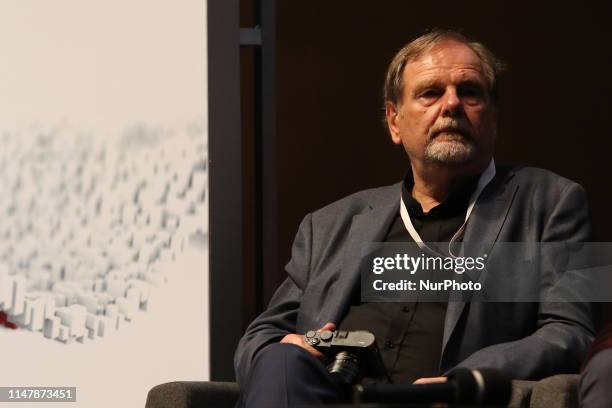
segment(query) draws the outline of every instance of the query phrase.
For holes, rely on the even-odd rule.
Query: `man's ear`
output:
[[[399,126],[398,128],[399,113],[398,109],[394,103],[387,101],[385,104],[385,113],[387,126],[389,130],[393,144],[399,145],[402,143],[401,139],[399,135]]]

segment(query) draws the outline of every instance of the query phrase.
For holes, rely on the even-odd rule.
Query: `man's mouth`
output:
[[[453,139],[469,139],[469,137],[465,131],[461,129],[457,128],[445,128],[436,132],[435,132],[432,139],[434,139],[440,136],[445,136],[449,137]]]

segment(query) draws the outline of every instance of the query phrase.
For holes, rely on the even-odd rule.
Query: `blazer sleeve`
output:
[[[309,213],[302,221],[292,247],[291,259],[285,268],[288,276],[274,294],[267,309],[252,322],[239,342],[234,358],[234,364],[237,381],[242,385],[247,378],[253,359],[259,350],[271,343],[280,341],[287,334],[296,332],[296,323],[303,292],[307,284],[309,275],[312,243],[312,217]]]
[[[494,368],[500,370],[515,379],[536,379],[566,372],[577,372],[586,352],[593,340],[595,331],[592,305],[586,302],[551,302],[544,299],[539,305],[536,331],[530,335],[515,341],[493,345],[479,350],[457,365],[469,368]],[[566,187],[560,197],[556,197],[556,203],[545,224],[541,240],[545,242],[581,242],[588,241],[591,232],[585,191],[577,184],[573,183]]]

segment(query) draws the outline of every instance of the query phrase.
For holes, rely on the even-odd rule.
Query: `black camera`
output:
[[[357,383],[362,377],[385,378],[387,375],[378,350],[374,334],[367,331],[308,331],[305,335],[306,343],[323,353],[331,362],[328,366],[328,371],[335,381],[343,385],[351,385]]]

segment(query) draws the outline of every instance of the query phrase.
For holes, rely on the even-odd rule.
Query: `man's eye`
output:
[[[465,98],[472,98],[470,99],[478,98],[482,98],[483,94],[483,90],[479,88],[475,87],[466,87],[464,88],[459,90],[459,96]]]
[[[431,89],[425,91],[420,94],[420,97],[429,99],[431,98],[435,98],[440,96],[440,92],[436,90]]]

